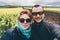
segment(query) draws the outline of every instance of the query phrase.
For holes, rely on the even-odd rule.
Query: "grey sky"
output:
[[[56,2],[60,2],[60,0],[0,0],[0,4],[12,5],[22,5],[20,6],[24,5],[22,6],[27,5],[28,6],[38,4],[44,5],[50,3]]]

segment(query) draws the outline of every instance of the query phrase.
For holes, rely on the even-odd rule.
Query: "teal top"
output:
[[[15,26],[21,31],[23,35],[24,35],[28,38],[30,38],[31,33],[30,30],[31,32],[31,27],[27,28],[29,29],[24,29],[21,27],[19,22],[17,22]]]

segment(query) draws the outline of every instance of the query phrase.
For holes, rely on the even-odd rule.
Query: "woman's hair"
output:
[[[27,14],[31,19],[32,16],[30,10],[26,9],[23,9],[18,15],[18,20],[19,20],[21,15],[23,14]]]

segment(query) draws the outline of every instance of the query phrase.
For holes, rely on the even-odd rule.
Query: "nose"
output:
[[[25,19],[24,23],[27,23]]]
[[[37,14],[37,18],[38,17],[41,15]]]

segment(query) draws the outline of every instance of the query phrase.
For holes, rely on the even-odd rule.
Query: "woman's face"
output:
[[[22,14],[20,17],[20,25],[21,25],[23,29],[28,29],[30,27],[31,21],[30,17],[26,14]]]

